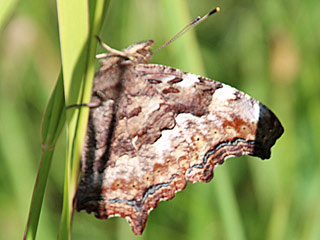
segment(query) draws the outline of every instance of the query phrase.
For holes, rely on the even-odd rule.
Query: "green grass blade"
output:
[[[89,5],[82,3],[75,9],[73,3],[57,0],[58,9],[62,62],[63,64],[67,105],[73,104],[88,103],[90,100],[94,75],[94,69],[96,46],[97,43],[93,36],[99,33],[105,11],[109,1],[104,1],[100,0],[94,1],[90,1]],[[73,208],[72,204],[78,181],[79,167],[79,163],[83,142],[85,135],[89,108],[81,108],[79,109],[71,109],[67,112],[68,134],[67,157],[65,168],[65,178],[63,207],[59,233],[59,239],[70,239],[70,228]]]
[[[0,0],[0,32],[1,30],[5,24],[7,20],[12,13],[15,8],[16,4],[17,4],[17,0]]]
[[[42,151],[41,160],[36,181],[33,192],[32,201],[30,206],[28,219],[26,228],[24,238],[30,240],[36,238],[37,229],[44,196],[47,181],[52,159],[55,144],[61,132],[65,122],[65,107],[63,87],[63,81],[62,74],[60,74],[55,88],[51,96],[43,119],[42,128]]]
[[[96,1],[89,1],[89,7],[90,29],[88,43],[88,53],[84,78],[83,92],[82,103],[86,103],[90,102],[93,82],[95,70],[95,59],[97,42],[94,36],[99,34],[100,29],[104,18],[105,12],[108,6],[110,1],[100,0]],[[81,108],[78,122],[77,131],[75,137],[76,146],[77,148],[73,151],[78,154],[73,156],[75,157],[72,160],[73,165],[71,175],[71,185],[73,186],[73,190],[72,197],[74,194],[75,190],[78,180],[80,155],[82,147],[82,143],[86,133],[86,129],[89,111],[89,108]]]
[[[60,43],[62,64],[63,68],[64,84],[67,105],[80,103],[83,81],[83,77],[85,70],[86,48],[86,43],[88,40],[89,27],[88,22],[88,6],[86,1],[78,1],[76,5],[74,1],[65,1],[57,0],[57,4],[59,25]],[[58,239],[70,239],[70,227],[72,207],[72,197],[69,193],[70,185],[70,172],[73,144],[77,119],[79,115],[79,110],[73,108],[68,110],[67,115],[67,128],[68,132],[67,157],[65,164],[65,177],[63,201],[63,207],[59,231]]]
[[[42,141],[45,147],[46,148],[50,148],[54,147],[63,128],[65,122],[66,116],[65,105],[65,101],[63,85],[63,80],[62,73],[59,74],[58,80],[48,104],[42,124],[41,134],[42,136]]]
[[[217,197],[219,208],[221,212],[221,218],[227,239],[234,240],[242,240],[247,239],[245,234],[239,209],[237,202],[233,185],[232,185],[228,170],[226,166],[218,168],[214,171],[219,171],[214,180],[215,182],[215,193]]]

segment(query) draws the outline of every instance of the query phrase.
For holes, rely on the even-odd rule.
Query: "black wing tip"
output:
[[[257,128],[256,137],[256,141],[253,153],[254,156],[258,156],[262,159],[269,159],[271,156],[271,148],[282,135],[284,133],[284,129],[282,125],[278,119],[272,111],[267,108],[267,107],[260,103],[260,114]]]

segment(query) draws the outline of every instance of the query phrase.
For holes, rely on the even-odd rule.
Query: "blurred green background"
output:
[[[131,1],[118,0],[111,2],[100,37],[113,48],[121,49],[134,42],[154,39],[156,48],[167,40],[195,17],[206,13],[218,5],[222,10],[155,55],[152,62],[168,65],[211,78],[234,86],[262,102],[275,112],[286,131],[273,148],[271,160],[264,161],[251,157],[243,157],[229,160],[215,170],[215,178],[209,183],[189,184],[186,190],[177,194],[173,200],[161,203],[157,209],[151,212],[143,237],[134,237],[127,222],[119,217],[102,221],[84,212],[75,213],[72,232],[72,239],[275,239],[320,239],[320,146],[319,141],[320,131],[320,0],[296,1],[272,0],[266,1],[231,0],[219,1],[206,0],[196,1],[170,0],[152,1],[135,0]],[[55,1],[30,0],[12,1],[0,0],[0,65],[0,239],[22,239],[41,152],[40,128],[42,115],[60,70],[60,58],[58,25]],[[56,239],[61,214],[65,150],[65,132],[57,147],[50,174],[38,231],[37,239]],[[187,41],[192,43],[191,47],[185,48]]]

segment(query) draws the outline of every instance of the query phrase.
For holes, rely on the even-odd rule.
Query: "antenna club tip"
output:
[[[218,7],[212,10],[212,11],[208,13],[208,17],[209,16],[220,11],[220,8]]]

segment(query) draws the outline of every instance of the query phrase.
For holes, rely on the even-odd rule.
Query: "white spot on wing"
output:
[[[132,139],[132,143],[137,150],[136,141],[138,140],[138,136],[136,136]]]
[[[218,88],[214,93],[213,97],[221,101],[231,100],[236,98],[235,91],[237,91],[236,89],[227,85],[223,85],[223,87],[222,88]]]
[[[174,79],[176,77],[174,75],[170,75],[168,76],[162,76],[161,79],[162,81],[167,82],[168,82]]]
[[[260,112],[260,104],[259,103],[255,103],[253,107],[254,109],[254,117],[257,122],[259,120]]]
[[[161,137],[153,144],[155,148],[155,149],[158,153],[159,156],[163,156],[163,154],[167,153],[171,146],[167,146],[171,144],[174,139],[174,138],[179,137],[180,133],[178,128],[176,125],[173,129],[169,130],[163,130],[161,133]]]
[[[147,116],[155,111],[159,110],[160,108],[159,99],[157,98],[151,98],[151,100],[144,104],[146,105],[143,107],[143,111],[146,116]]]
[[[207,126],[205,121],[206,120],[199,117],[193,115],[189,113],[180,113],[176,118],[177,125],[181,127],[181,128],[184,133],[184,135],[188,141],[189,141],[196,130],[200,131],[201,133],[206,132],[206,128]],[[193,123],[196,127],[196,129],[190,129],[188,125],[189,122]]]
[[[180,82],[176,84],[177,86],[184,87],[186,88],[191,87],[197,82],[199,82],[198,76],[194,74],[188,73],[182,78],[184,79]]]

